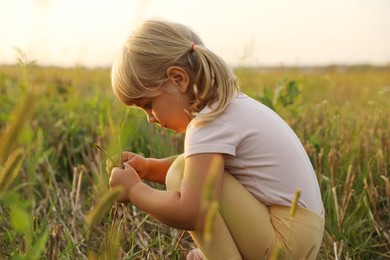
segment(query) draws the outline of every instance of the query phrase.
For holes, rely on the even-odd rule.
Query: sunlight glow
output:
[[[40,64],[50,64],[66,66],[82,65],[87,66],[110,66],[118,50],[133,29],[144,20],[151,17],[158,17],[187,24],[200,34],[207,46],[232,64],[271,65],[297,65],[343,63],[345,64],[362,63],[387,64],[390,60],[390,15],[390,0],[375,0],[316,1],[300,0],[293,1],[283,0],[273,1],[243,0],[239,2],[235,0],[196,1],[182,0],[140,0],[136,1],[122,0],[79,0],[0,0],[0,23],[7,26],[0,26],[1,39],[0,44],[0,63],[14,63],[16,59],[15,47],[21,49],[29,59],[36,60]]]

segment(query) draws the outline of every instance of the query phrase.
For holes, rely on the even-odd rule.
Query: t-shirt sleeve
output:
[[[185,143],[185,150],[184,148],[185,157],[196,154],[205,153],[219,153],[228,154],[234,156],[236,155],[236,149],[238,141],[238,137],[230,127],[217,119],[202,126],[195,126],[190,124],[186,132]]]

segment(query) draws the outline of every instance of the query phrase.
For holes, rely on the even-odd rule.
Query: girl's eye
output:
[[[146,104],[145,103],[144,108],[146,110],[148,110],[152,108],[152,103],[150,102]]]

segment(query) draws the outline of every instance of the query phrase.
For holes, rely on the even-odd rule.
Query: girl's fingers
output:
[[[112,168],[111,172],[112,176],[114,174],[126,175],[133,174],[137,175],[137,174],[133,167],[132,167],[127,163],[125,163],[123,164],[124,168],[121,168],[116,166]]]
[[[115,177],[114,176],[114,175],[122,173],[118,170],[123,170],[118,167],[113,167],[111,170],[111,178]]]
[[[129,152],[122,152],[122,162],[128,161],[131,160],[134,155],[133,153]]]

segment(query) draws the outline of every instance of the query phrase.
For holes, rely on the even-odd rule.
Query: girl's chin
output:
[[[164,126],[163,128],[171,130],[175,132],[176,133],[180,134],[185,132],[185,129],[180,129],[172,128]]]
[[[180,133],[185,133],[186,131],[186,127],[171,127],[167,125],[159,125],[161,128],[170,130],[176,132],[174,133],[182,134]]]

